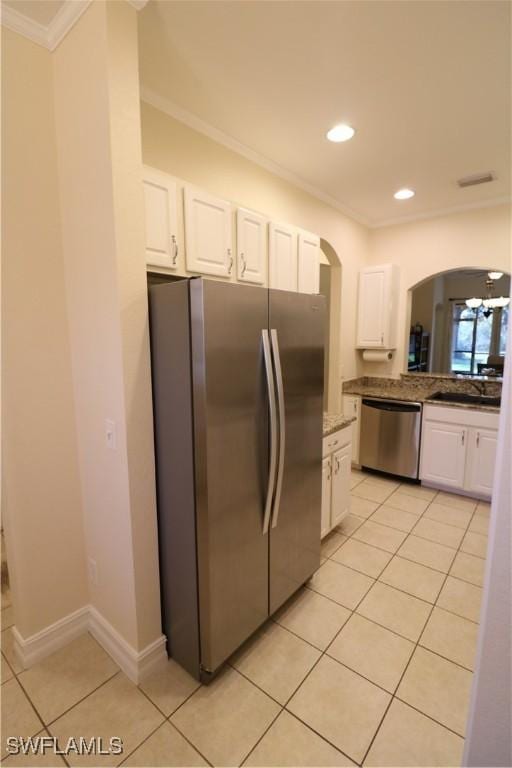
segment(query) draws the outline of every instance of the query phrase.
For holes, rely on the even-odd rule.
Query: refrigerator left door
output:
[[[264,529],[264,510],[268,484],[269,438],[267,387],[263,354],[262,331],[268,328],[268,293],[266,289],[200,279],[190,280],[196,505],[201,661],[203,679],[207,679],[268,617],[268,533]]]

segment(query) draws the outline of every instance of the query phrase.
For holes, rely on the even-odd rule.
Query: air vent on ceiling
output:
[[[457,181],[458,186],[462,188],[490,182],[496,178],[492,172],[485,172],[487,173],[476,174],[462,178]]]

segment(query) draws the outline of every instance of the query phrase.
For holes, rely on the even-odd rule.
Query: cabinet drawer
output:
[[[323,438],[323,456],[326,456],[349,444],[351,440],[352,425],[348,425],[342,429],[335,432]]]
[[[425,421],[435,421],[443,423],[448,423],[465,426],[479,427],[485,429],[498,429],[500,415],[498,412],[486,411],[476,409],[441,406],[432,405],[427,403],[423,409],[423,417]]]

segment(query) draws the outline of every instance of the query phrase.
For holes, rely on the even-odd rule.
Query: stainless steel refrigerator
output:
[[[231,654],[312,575],[320,563],[320,534],[324,323],[324,297],[194,278],[151,287],[149,296],[157,481],[157,496],[163,628],[168,640],[168,654],[197,678],[207,682]]]

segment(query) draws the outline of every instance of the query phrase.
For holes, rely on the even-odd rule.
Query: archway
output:
[[[422,278],[408,287],[407,293],[403,370],[421,372],[475,374],[482,371],[485,364],[492,358],[497,365],[503,364],[504,347],[508,314],[508,309],[497,307],[490,309],[481,305],[473,310],[466,306],[466,299],[473,297],[486,298],[488,273],[495,270],[492,266],[476,266],[472,265],[442,270]],[[496,277],[490,289],[492,296],[510,296],[510,273],[503,270],[496,270],[502,277]]]

